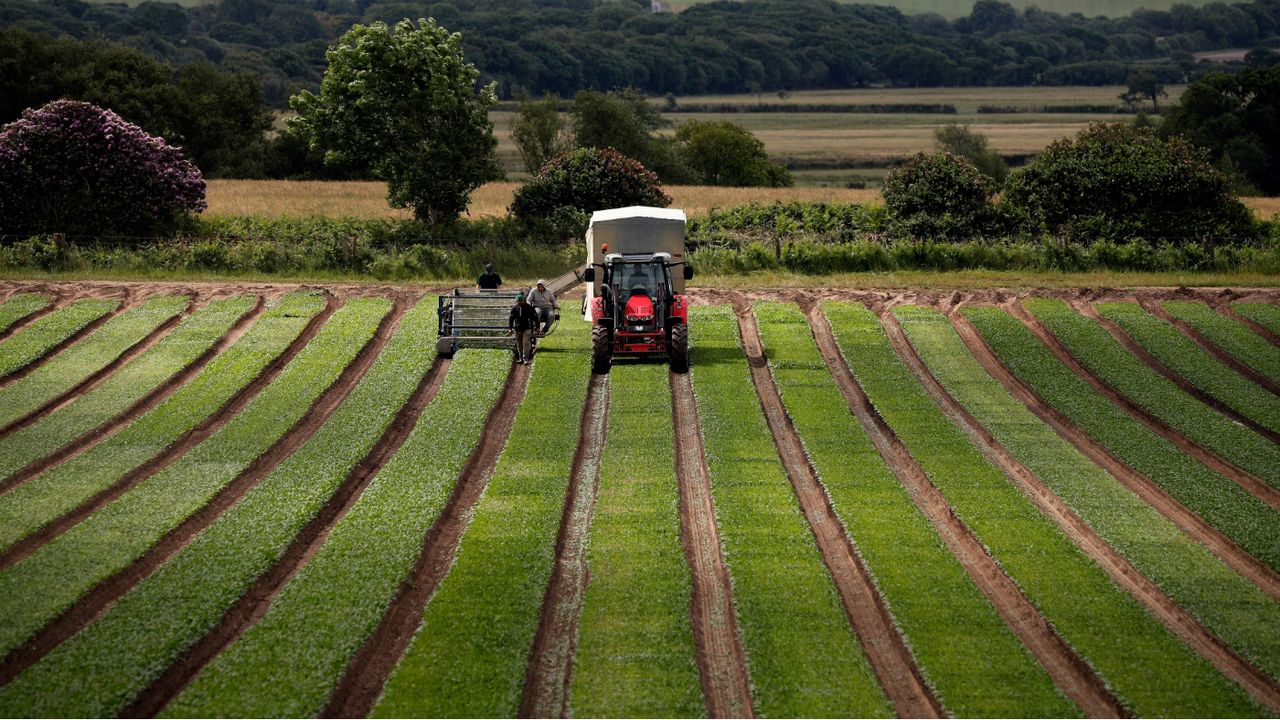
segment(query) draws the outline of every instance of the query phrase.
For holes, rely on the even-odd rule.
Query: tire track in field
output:
[[[1065,535],[1105,571],[1115,583],[1131,595],[1156,619],[1230,679],[1238,684],[1274,712],[1280,712],[1280,686],[1265,673],[1239,655],[1183,608],[1176,603],[1118,552],[1002,444],[962,405],[947,390],[929,369],[905,335],[897,319],[889,309],[880,313],[881,322],[896,352],[942,409],[969,437],[990,461],[1002,470],[1039,509],[1044,515],[1054,521]]]
[[[0,341],[4,341],[17,332],[44,316],[64,307],[70,303],[70,299],[61,291],[43,290],[38,294],[46,294],[51,296],[51,302],[44,307],[18,319],[0,333]],[[10,296],[27,290],[16,289],[8,294]]]
[[[1028,408],[1035,415],[1076,448],[1122,483],[1127,488],[1162,514],[1193,539],[1204,545],[1228,566],[1256,585],[1271,598],[1280,601],[1280,575],[1251,555],[1147,477],[1130,467],[1028,388],[1007,369],[968,320],[954,309],[947,311],[951,322],[966,345],[985,370]]]
[[[738,632],[732,586],[721,547],[695,398],[688,373],[669,373],[669,381],[673,406],[675,465],[678,484],[682,543],[692,575],[691,625],[695,642],[702,689],[710,716],[714,718],[754,717],[750,685],[745,656]]]
[[[1185,336],[1206,352],[1223,364],[1274,394],[1280,395],[1280,385],[1274,381],[1233,356],[1180,318],[1175,317],[1168,313],[1157,300],[1147,299],[1140,302],[1140,306],[1149,313],[1173,325]]]
[[[588,536],[598,491],[600,466],[607,435],[609,404],[609,375],[592,374],[579,428],[579,438],[573,461],[568,491],[556,546],[556,563],[544,598],[539,626],[530,654],[519,713],[519,717],[567,717],[569,691],[583,598],[589,577],[586,552]]]
[[[1031,313],[1018,302],[1009,302],[1002,306],[1009,314],[1023,322],[1054,356],[1101,395],[1164,439],[1202,464],[1240,486],[1259,500],[1280,512],[1280,491],[1263,480],[1196,442],[1151,413],[1092,373]]]
[[[419,385],[365,458],[358,463],[316,516],[302,528],[278,561],[254,582],[244,595],[230,607],[219,622],[202,638],[188,649],[159,677],[119,713],[123,717],[153,717],[188,686],[191,681],[219,654],[266,614],[275,599],[283,589],[311,559],[328,537],[334,526],[344,517],[388,460],[393,457],[409,436],[423,411],[434,399],[447,375],[451,359],[438,356]]]
[[[252,381],[215,412],[162,451],[77,507],[0,553],[0,570],[8,568],[32,553],[47,542],[117,498],[152,475],[167,467],[187,452],[215,433],[244,409],[260,391],[272,382],[283,369],[314,337],[337,308],[338,302],[334,296],[325,292],[326,306],[312,318],[296,339]]]
[[[33,462],[7,478],[0,480],[0,494],[5,493],[56,466],[74,458],[155,408],[204,369],[207,364],[241,338],[266,310],[264,296],[258,295],[256,304],[238,320],[231,327],[212,347],[119,414],[87,432],[50,454]],[[51,408],[23,425],[31,424],[58,408]]]
[[[451,569],[461,537],[471,520],[475,504],[481,497],[512,430],[515,416],[528,384],[531,366],[513,364],[498,401],[489,414],[481,440],[469,458],[440,516],[426,535],[423,551],[410,575],[401,586],[379,626],[354,656],[319,716],[323,718],[364,717],[368,715],[392,671],[409,646],[422,619],[424,609],[440,583]]]
[[[1234,309],[1230,301],[1221,301],[1209,304],[1220,313],[1231,319],[1244,325],[1252,331],[1276,347],[1280,347],[1280,335],[1277,335],[1268,328],[1255,321],[1238,314]]]
[[[1105,682],[1053,628],[968,527],[956,515],[948,502],[887,423],[875,409],[845,362],[825,317],[817,306],[810,303],[805,310],[821,353],[852,412],[859,420],[882,456],[899,478],[920,510],[932,523],[945,543],[1004,620],[1007,625],[1045,669],[1058,687],[1090,717],[1126,717],[1129,713],[1111,693]]]
[[[882,688],[900,717],[945,717],[945,712],[925,682],[906,643],[852,541],[843,530],[842,525],[788,415],[765,358],[751,306],[741,295],[734,294],[733,300],[744,351],[751,369],[752,379],[777,451],[839,594],[847,616]]]
[[[8,386],[33,372],[51,359],[82,340],[115,317],[135,307],[138,303],[130,298],[123,298],[116,309],[101,316],[86,325],[51,348],[41,356],[9,374],[0,378],[0,388]]]

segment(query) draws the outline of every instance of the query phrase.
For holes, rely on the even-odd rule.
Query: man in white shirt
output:
[[[547,289],[544,281],[540,279],[533,290],[528,294],[528,301],[536,311],[541,328],[538,335],[546,335],[559,308],[554,293]]]

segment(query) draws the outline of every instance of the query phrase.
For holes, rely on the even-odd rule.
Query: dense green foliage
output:
[[[791,187],[795,182],[786,167],[769,160],[764,144],[743,126],[729,121],[689,121],[678,125],[675,134],[676,148],[687,166],[696,173],[697,184],[730,186]]]
[[[621,91],[597,92],[584,90],[577,93],[570,108],[571,123],[576,146],[599,149],[611,148],[637,161],[655,173],[663,182],[689,184],[695,182],[695,173],[684,163],[671,138],[659,133],[671,124],[648,99],[643,93],[630,87]]]
[[[526,171],[535,175],[547,161],[573,149],[573,138],[566,120],[559,113],[559,97],[549,93],[542,98],[537,100],[526,97],[520,98],[516,112],[511,122],[511,138],[519,153]]]
[[[581,237],[591,213],[597,210],[639,205],[667,207],[672,199],[663,192],[655,174],[636,161],[613,149],[595,149],[587,147],[559,156],[546,163],[532,180],[516,190],[511,207],[512,216],[530,223],[547,223],[569,237]]]
[[[90,324],[119,307],[120,301],[84,299],[39,318],[4,341],[0,346],[0,378],[12,374],[44,356],[60,344],[70,338]]]
[[[1234,311],[1242,317],[1252,321],[1280,336],[1280,306],[1273,305],[1268,303],[1249,303],[1237,303],[1232,306]]]
[[[1202,302],[1170,301],[1163,303],[1163,309],[1172,316],[1184,322],[1194,330],[1244,364],[1270,379],[1280,383],[1280,351],[1264,339],[1234,320],[1216,312]]]
[[[952,123],[938,128],[934,131],[935,143],[939,150],[966,158],[981,172],[993,181],[998,189],[1004,184],[1010,172],[1005,160],[998,152],[988,147],[988,138],[980,132],[971,129],[970,126]]]
[[[39,293],[24,293],[12,295],[0,304],[0,333],[7,331],[18,322],[47,307],[51,301],[50,297]]]
[[[883,197],[893,222],[903,234],[913,238],[953,241],[970,239],[979,234],[989,222],[994,185],[968,158],[945,151],[933,154],[917,154],[902,165],[889,170],[884,180]]]

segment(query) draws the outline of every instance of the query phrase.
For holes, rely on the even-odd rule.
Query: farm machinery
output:
[[[507,334],[509,313],[522,290],[481,290],[477,291],[454,289],[452,293],[440,296],[438,300],[438,328],[437,353],[443,356],[452,356],[457,350],[465,348],[513,348],[513,341]],[[572,270],[548,283],[547,287],[558,295],[582,279],[578,271]],[[554,332],[559,322],[559,311],[546,334]],[[535,347],[538,338],[534,336]]]

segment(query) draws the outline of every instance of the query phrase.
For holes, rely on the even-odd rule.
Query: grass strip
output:
[[[1251,699],[1146,612],[1134,598],[1122,590],[969,441],[962,430],[948,418],[893,349],[877,317],[863,305],[847,303],[822,304],[844,357],[872,402],[957,513],[1060,634],[1099,672],[1119,699],[1141,716],[1234,715],[1258,711]]]
[[[1274,511],[1235,483],[1199,463],[1106,399],[1052,355],[1024,324],[998,308],[976,307],[962,310],[1004,365],[1024,384],[1126,464],[1138,471],[1272,569],[1280,570],[1280,527]]]
[[[921,671],[947,711],[957,716],[1011,717],[1018,716],[1080,716],[1080,711],[1060,694],[1045,671],[1012,632],[947,547],[884,461],[849,408],[822,358],[804,315],[793,305],[763,303],[755,306],[760,332],[774,378],[792,420],[844,526],[856,546],[914,654]]]
[[[390,308],[390,302],[382,299],[353,299],[340,308],[301,353],[240,414],[178,460],[0,574],[0,654],[14,649],[98,582],[133,562],[167,533],[209,501],[295,425],[367,343]]]
[[[691,577],[680,540],[679,501],[674,462],[672,403],[666,364],[640,362],[616,364],[611,371],[608,429],[588,547],[589,582],[584,597],[577,655],[570,690],[570,714],[587,717],[702,716],[706,714],[690,621]]]
[[[919,307],[901,307],[894,310],[913,346],[931,371],[953,397],[1092,528],[1162,590],[1219,637],[1274,677],[1280,677],[1280,606],[1125,487],[1044,424],[987,373],[968,350],[950,322],[937,310]]]
[[[46,472],[0,497],[0,547],[7,547],[82,504],[166,448],[217,411],[283,353],[316,314],[326,306],[323,296],[311,293],[295,293],[285,297],[279,305],[267,311],[239,341],[211,361],[197,376],[170,396],[164,402],[111,437],[78,456]]]
[[[1163,309],[1173,317],[1182,321],[1235,358],[1273,381],[1280,382],[1280,351],[1264,339],[1236,321],[1215,311],[1203,302],[1191,301],[1168,301],[1161,304]]]
[[[382,717],[516,717],[529,655],[539,626],[542,604],[556,561],[556,540],[578,440],[578,427],[590,377],[589,324],[571,319],[561,323],[556,333],[540,341],[528,389],[515,418],[512,433],[458,549],[456,563],[427,606],[420,629],[392,675],[372,715]]]
[[[1280,432],[1280,398],[1220,362],[1171,324],[1146,312],[1137,303],[1127,302],[1097,303],[1099,315],[1116,323],[1136,342],[1166,366],[1221,403],[1248,418],[1273,431]]]
[[[237,321],[253,308],[256,300],[251,296],[240,296],[213,302],[194,313],[155,345],[84,394],[35,423],[0,440],[0,477],[6,477],[61,447],[121,413],[176,373],[187,367],[216,344]],[[108,323],[95,336],[108,330],[113,323]]]
[[[52,299],[47,296],[35,293],[20,293],[12,296],[0,304],[0,333],[4,332],[17,322],[33,313],[43,309],[49,305]]]
[[[1280,336],[1280,306],[1268,303],[1234,303],[1231,308],[1239,315],[1254,322]]]
[[[737,319],[730,307],[694,308],[691,319],[695,342],[692,372],[721,540],[733,583],[740,633],[747,656],[756,711],[764,717],[889,717],[893,712],[848,621],[837,592],[777,454],[739,342]]]
[[[349,662],[376,627],[420,554],[426,533],[444,508],[456,480],[478,442],[491,408],[499,396],[510,365],[510,352],[466,350],[454,360],[437,396],[421,415],[412,433],[344,517],[337,523],[315,555],[281,591],[263,618],[213,660],[162,713],[165,717],[307,717],[319,713]]]
[[[1063,301],[1055,299],[1028,299],[1022,303],[1090,372],[1165,423],[1212,452],[1280,488],[1280,447],[1250,429],[1223,416],[1184,391],[1127,350],[1097,321],[1073,310]]]
[[[114,300],[84,299],[41,317],[0,344],[0,378],[10,375],[40,358],[93,322],[118,308],[121,302]]]
[[[428,296],[402,317],[401,325],[354,391],[310,440],[163,567],[123,596],[106,614],[0,690],[0,715],[62,717],[114,717],[188,648],[206,634],[259,577],[278,561],[298,531],[315,517],[361,459],[369,453],[430,368],[435,356],[436,300]]]

